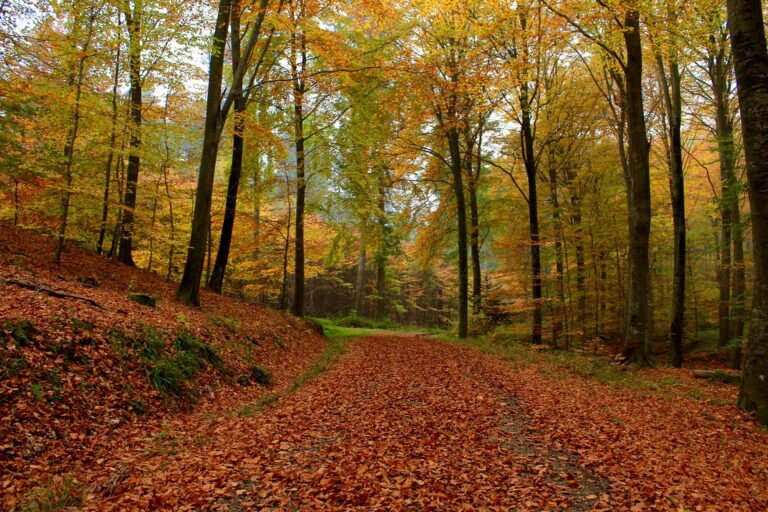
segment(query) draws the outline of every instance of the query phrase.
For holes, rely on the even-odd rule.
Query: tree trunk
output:
[[[744,335],[746,284],[744,254],[743,231],[738,195],[735,190],[735,200],[732,218],[733,261],[732,320],[730,331],[732,338],[736,343],[732,355],[731,369],[740,369],[742,358],[742,346]]]
[[[366,245],[365,234],[361,233],[359,244],[360,242],[357,268],[356,272],[355,295],[355,309],[358,315],[362,315],[364,303],[366,260]]]
[[[208,282],[208,288],[217,293],[221,294],[231,247],[232,236],[235,219],[239,186],[242,172],[242,166],[244,147],[244,137],[245,113],[247,105],[247,99],[242,93],[242,78],[232,85],[234,96],[234,131],[230,173],[227,190],[224,219],[222,225],[216,258],[212,273]],[[231,17],[231,46],[233,75],[235,76],[241,60],[240,35],[240,1],[234,5]]]
[[[303,110],[304,106],[305,83],[303,77],[306,64],[306,43],[305,34],[293,34],[291,59],[294,107],[294,135],[296,166],[296,188],[295,241],[294,296],[292,312],[295,316],[303,317],[304,313],[305,287],[305,258],[304,235],[304,221],[306,186],[304,116]]]
[[[288,291],[287,287],[288,281],[288,264],[290,248],[290,236],[292,212],[292,208],[290,198],[290,183],[286,175],[286,198],[287,204],[286,227],[286,233],[284,241],[282,269],[282,277],[281,292],[279,306],[279,310],[286,310],[288,305]]]
[[[542,292],[540,244],[537,197],[536,174],[536,165],[534,149],[534,139],[531,120],[531,108],[527,81],[521,85],[520,102],[522,114],[521,121],[522,150],[528,185],[528,200],[531,262],[532,282],[533,320],[531,342],[535,344],[540,344],[542,339],[542,325],[543,321],[542,306]]]
[[[122,230],[117,259],[126,265],[135,266],[132,254],[132,248],[137,191],[137,187],[140,169],[142,109],[141,58],[141,32],[142,14],[137,7],[132,14],[125,12],[126,23],[129,33],[129,67],[130,89],[130,145],[126,178],[126,187],[124,197]]]
[[[208,284],[208,288],[217,293],[222,293],[223,282],[228,262],[236,213],[238,190],[241,177],[244,141],[244,129],[245,101],[239,93],[235,100],[235,124],[230,174],[228,182],[225,210],[215,262]]]
[[[454,193],[456,202],[457,214],[458,283],[458,336],[465,339],[468,334],[468,268],[466,211],[463,181],[463,172],[460,145],[460,139],[458,131],[455,127],[449,126],[446,132],[450,154]]]
[[[728,0],[727,7],[733,57],[741,115],[753,237],[754,288],[750,330],[743,357],[742,376],[738,405],[748,411],[756,411],[759,423],[768,424],[768,312],[768,125],[765,121],[768,116],[768,55],[760,0]]]
[[[552,347],[557,348],[559,338],[563,330],[563,322],[565,315],[565,291],[564,272],[563,247],[563,231],[557,185],[557,169],[553,153],[555,153],[551,148],[548,165],[549,171],[550,190],[555,228],[555,250],[557,290],[560,313],[554,311],[552,321]],[[566,350],[569,344],[566,339]]]
[[[151,273],[152,269],[154,251],[155,227],[158,203],[159,201],[158,197],[159,191],[159,181],[156,181],[155,185],[156,185],[154,194],[150,227],[149,244],[149,258],[147,266],[147,270]]]
[[[682,367],[683,355],[686,259],[686,232],[684,186],[681,129],[682,104],[681,97],[681,79],[678,64],[676,60],[676,53],[672,52],[668,66],[668,76],[661,54],[657,58],[664,96],[669,129],[668,159],[670,178],[671,201],[673,213],[674,251],[673,287],[672,298],[672,317],[670,335],[672,350],[671,364],[677,368]]]
[[[231,0],[220,0],[210,56],[208,89],[207,94],[206,116],[203,145],[196,192],[192,228],[184,271],[177,295],[178,299],[189,305],[199,305],[199,290],[205,256],[206,242],[209,230],[211,204],[216,160],[223,122],[220,110],[223,69],[229,17],[231,8]]]
[[[386,310],[386,265],[388,254],[388,240],[389,232],[386,220],[386,216],[385,175],[385,171],[381,168],[379,179],[378,202],[378,218],[381,237],[376,257],[376,286],[377,292],[376,313],[376,317],[379,321],[384,317]]]
[[[480,156],[482,140],[482,133],[478,138],[478,145],[477,149],[478,155],[476,170],[473,165],[474,156],[473,153],[474,146],[470,136],[467,137],[467,154],[465,159],[467,172],[467,189],[470,211],[470,253],[472,265],[472,302],[473,312],[476,316],[481,311],[482,285],[479,233],[479,212],[477,194],[478,181],[480,173],[481,160]]]
[[[118,44],[115,57],[115,65],[113,78],[112,99],[111,104],[112,108],[111,119],[111,126],[109,150],[105,170],[105,178],[102,208],[102,216],[98,241],[97,244],[97,254],[101,255],[103,251],[103,246],[106,230],[109,208],[109,200],[111,173],[117,137],[118,92],[120,64],[120,45]]]
[[[626,333],[623,351],[623,361],[649,367],[648,347],[650,332],[650,303],[649,242],[651,213],[650,209],[649,144],[647,137],[644,113],[642,90],[642,49],[639,25],[639,12],[627,9],[624,26],[624,37],[627,55],[624,71],[625,77],[625,95],[623,107],[626,113],[628,133],[628,174],[627,179],[628,189],[629,245],[629,295],[628,299]]]
[[[78,52],[79,56],[76,67],[72,62],[72,69],[68,81],[68,89],[74,88],[75,97],[72,112],[72,123],[67,134],[64,150],[64,190],[62,194],[57,242],[55,247],[54,262],[59,265],[64,247],[73,179],[74,149],[79,130],[80,112],[80,104],[84,75],[85,61],[87,57],[87,51],[92,35],[96,12],[92,10],[89,15],[89,22],[87,36],[81,48],[73,47],[72,50]],[[77,41],[77,27],[72,32],[73,39]]]
[[[110,247],[108,254],[108,258],[111,260],[115,258],[119,242],[119,236],[121,231],[123,210],[122,208],[123,200],[123,180],[124,168],[125,166],[123,152],[125,148],[125,142],[124,137],[121,143],[120,152],[115,167],[115,185],[118,196],[118,207],[115,225],[112,233]]]

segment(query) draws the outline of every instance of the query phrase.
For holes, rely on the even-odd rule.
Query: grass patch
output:
[[[317,321],[323,325],[329,340],[325,349],[311,367],[302,375],[290,384],[285,394],[294,393],[304,385],[313,379],[326,372],[333,364],[337,362],[346,351],[349,338],[360,336],[366,334],[359,334],[360,329],[338,327],[325,320],[319,319]],[[236,414],[240,416],[252,416],[268,407],[272,406],[278,401],[282,394],[268,392],[255,402],[246,405],[238,410]]]
[[[24,504],[20,507],[19,511],[28,512],[50,512],[57,511],[72,507],[79,507],[83,501],[79,484],[72,477],[55,477],[33,492],[27,499]]]
[[[33,341],[32,338],[39,332],[31,321],[24,319],[8,319],[2,325],[2,329],[6,334],[10,336],[17,348],[28,346],[31,346]]]
[[[241,327],[241,322],[237,319],[215,314],[210,317],[210,322],[214,325],[225,328],[226,329],[233,333],[237,333]]]
[[[308,382],[326,372],[333,364],[337,362],[346,351],[348,342],[351,336],[337,335],[333,337],[329,336],[329,341],[325,349],[315,363],[310,368],[310,369],[292,383],[288,389],[288,393],[296,392],[300,388]]]
[[[12,377],[20,375],[25,370],[29,367],[29,363],[23,356],[15,357],[5,357],[0,354],[0,375],[3,375],[7,377]]]
[[[322,326],[325,336],[330,340],[341,338],[347,338],[375,335],[385,332],[381,329],[375,328],[370,328],[350,327],[337,324],[334,320],[322,318],[312,318],[311,320]]]
[[[220,371],[224,370],[224,364],[217,350],[204,342],[190,330],[185,327],[175,330],[170,349],[160,330],[141,324],[131,335],[114,330],[109,334],[114,347],[118,348],[124,358],[128,351],[138,356],[150,383],[164,395],[179,398],[190,398],[192,394],[187,382],[208,363]]]
[[[644,373],[633,366],[618,365],[608,357],[588,354],[576,351],[550,350],[536,350],[528,344],[521,343],[518,337],[501,329],[484,336],[461,339],[451,333],[444,333],[435,337],[449,342],[498,356],[519,367],[534,364],[540,373],[549,378],[557,380],[567,379],[576,376],[597,381],[602,384],[613,387],[630,389],[640,394],[655,394],[665,396],[682,396],[705,401],[709,399],[700,388],[691,389],[689,383],[675,375],[656,375]]]
[[[280,395],[272,392],[268,392],[256,401],[244,406],[237,411],[237,416],[251,417],[267,408],[272,406],[279,401]]]
[[[249,376],[250,380],[256,383],[265,387],[270,387],[273,385],[274,381],[273,377],[269,371],[259,365],[255,364],[251,366]]]

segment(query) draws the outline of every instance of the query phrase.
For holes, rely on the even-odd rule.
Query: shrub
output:
[[[217,350],[213,347],[205,343],[189,329],[180,329],[176,331],[173,343],[174,348],[183,352],[189,352],[206,361],[216,368],[223,369],[223,362]]]
[[[233,333],[238,332],[241,326],[241,322],[236,319],[224,316],[218,315],[213,315],[211,318],[211,322],[215,325],[226,328],[228,330]]]
[[[79,484],[72,477],[54,477],[50,482],[42,486],[31,494],[19,510],[26,512],[51,512],[73,507],[79,507],[82,503],[82,496],[80,492]]]
[[[11,319],[5,321],[2,325],[3,330],[10,335],[17,347],[32,346],[32,337],[39,332],[31,321],[24,319]]]
[[[250,379],[258,384],[263,386],[268,387],[272,386],[274,381],[273,377],[269,371],[262,367],[258,365],[253,365],[250,370]]]

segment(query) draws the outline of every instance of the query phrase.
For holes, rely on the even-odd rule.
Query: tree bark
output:
[[[623,361],[649,367],[648,347],[650,332],[650,281],[649,264],[650,210],[649,143],[647,137],[642,94],[642,50],[638,11],[630,9],[625,13],[624,28],[624,37],[627,56],[624,68],[625,82],[625,95],[623,108],[625,109],[628,133],[628,174],[627,178],[628,190],[629,244],[629,290],[626,332],[623,350]]]
[[[389,247],[389,231],[386,219],[386,206],[385,169],[380,169],[377,206],[378,210],[377,214],[381,237],[376,257],[376,287],[377,291],[376,314],[376,318],[380,320],[384,317],[386,310],[386,266]]]
[[[234,124],[233,145],[229,178],[226,197],[225,210],[214,267],[208,282],[208,288],[217,293],[221,294],[230,252],[233,231],[236,213],[239,185],[241,177],[244,147],[244,139],[245,115],[247,104],[247,99],[242,92],[242,78],[232,85],[234,97]],[[241,61],[240,34],[240,20],[241,12],[240,1],[236,0],[233,6],[231,17],[231,47],[233,76],[235,76]]]
[[[738,191],[734,191],[735,200],[732,212],[733,271],[731,321],[730,333],[737,346],[733,348],[731,369],[740,369],[742,358],[742,346],[744,335],[745,314],[746,282],[744,254],[743,229],[738,195]]]
[[[130,89],[130,141],[123,209],[123,217],[120,241],[117,260],[127,265],[135,266],[132,254],[134,225],[138,181],[140,169],[141,132],[142,116],[141,50],[142,13],[138,1],[132,13],[127,11],[124,13],[129,34],[129,67]]]
[[[481,311],[482,285],[479,233],[479,211],[477,195],[477,190],[480,172],[481,161],[480,156],[482,140],[482,132],[478,136],[477,153],[478,151],[477,167],[473,167],[474,155],[474,146],[471,135],[467,135],[467,154],[465,159],[466,163],[467,177],[467,192],[469,201],[470,213],[470,251],[472,270],[472,302],[473,312],[476,316]]]
[[[468,334],[468,286],[467,221],[463,181],[463,173],[460,144],[460,137],[457,128],[449,125],[446,129],[447,140],[449,145],[451,169],[453,177],[453,185],[457,211],[458,284],[458,336],[465,339]]]
[[[760,423],[768,425],[768,319],[768,125],[765,121],[768,116],[768,56],[762,13],[762,4],[760,0],[728,0],[727,4],[729,27],[741,115],[753,237],[754,287],[750,330],[743,357],[742,376],[738,405],[745,410],[755,412]]]
[[[674,255],[672,306],[672,317],[670,335],[672,350],[671,365],[679,369],[683,362],[684,314],[685,302],[686,252],[686,230],[681,128],[682,103],[681,98],[681,78],[675,52],[672,52],[668,66],[668,76],[662,56],[658,53],[657,58],[669,127],[668,160],[670,179],[671,201],[673,213]]]
[[[531,342],[535,344],[540,344],[542,339],[542,326],[543,322],[542,303],[541,254],[538,213],[536,173],[536,163],[534,149],[534,140],[531,117],[531,108],[528,85],[526,81],[521,85],[520,104],[522,113],[521,118],[522,151],[528,186],[528,199],[531,263],[533,315]]]
[[[231,5],[231,0],[220,0],[211,48],[205,124],[202,155],[199,169],[191,234],[183,276],[176,297],[187,305],[199,305],[199,290],[205,256],[206,245],[209,229],[211,204],[216,160],[223,121],[220,110],[224,60]]]
[[[294,108],[294,135],[296,166],[296,200],[295,231],[294,296],[292,312],[295,316],[303,317],[304,313],[305,289],[305,258],[304,235],[304,219],[306,190],[304,115],[303,110],[305,89],[304,74],[306,63],[306,36],[302,33],[292,35],[292,47],[291,60]]]
[[[555,228],[555,257],[558,301],[560,312],[553,314],[552,323],[552,347],[557,348],[558,342],[563,329],[563,323],[565,316],[565,290],[564,273],[563,242],[564,238],[558,193],[557,180],[557,167],[554,156],[554,148],[550,148],[548,166],[550,190]],[[570,348],[567,336],[566,340],[565,349]]]
[[[361,233],[359,244],[360,244],[358,258],[358,262],[356,271],[355,294],[355,309],[358,315],[362,315],[365,297],[364,293],[365,285],[366,259],[366,245],[365,234]]]
[[[102,216],[98,241],[97,244],[97,254],[101,255],[103,251],[103,245],[105,236],[109,210],[109,201],[111,173],[117,137],[118,92],[120,64],[120,45],[118,44],[115,57],[115,64],[113,76],[111,125],[109,150],[105,170],[105,178],[102,208]]]

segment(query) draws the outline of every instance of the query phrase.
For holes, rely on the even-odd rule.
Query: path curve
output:
[[[143,491],[153,495],[144,502],[149,508],[240,510],[591,510],[604,497],[604,482],[576,464],[576,458],[566,453],[545,453],[527,440],[524,420],[502,376],[511,368],[495,357],[436,340],[398,336],[374,336],[352,342],[348,353],[332,369],[254,418],[237,418],[220,425],[198,453],[184,455],[147,476]]]

